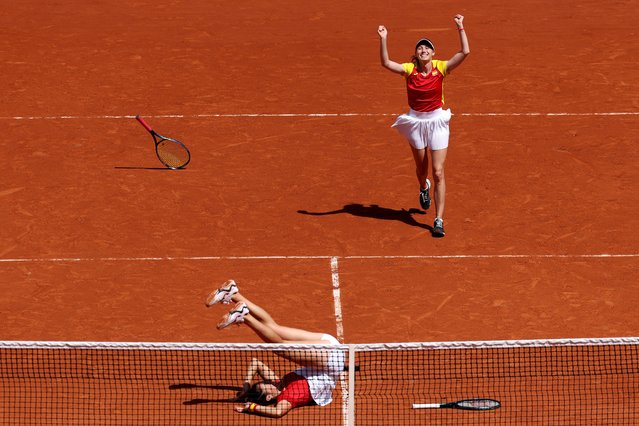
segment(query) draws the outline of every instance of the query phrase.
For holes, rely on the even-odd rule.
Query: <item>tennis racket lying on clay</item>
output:
[[[151,135],[155,144],[156,155],[160,161],[167,167],[171,169],[180,169],[185,167],[190,161],[190,153],[187,147],[180,141],[161,135],[154,131],[146,121],[138,115],[135,118]]]
[[[482,399],[479,398],[475,399],[468,399],[447,403],[438,403],[412,404],[412,409],[439,408],[452,408],[466,410],[492,410],[500,407],[500,402],[492,399]]]

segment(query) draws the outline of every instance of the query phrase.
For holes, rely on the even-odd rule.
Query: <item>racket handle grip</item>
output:
[[[147,131],[152,132],[152,128],[145,122],[145,120],[138,115],[135,117],[137,121],[141,123],[141,124]]]
[[[440,408],[441,406],[441,404],[437,403],[421,403],[423,404],[417,403],[413,403],[412,406],[413,409],[417,409],[436,408]]]

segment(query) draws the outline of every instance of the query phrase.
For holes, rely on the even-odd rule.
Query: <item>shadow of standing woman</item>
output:
[[[372,218],[382,220],[391,220],[398,221],[413,226],[432,231],[432,227],[416,221],[413,215],[423,215],[426,213],[416,208],[412,208],[408,210],[404,209],[399,210],[383,207],[376,204],[366,205],[356,203],[344,205],[341,209],[323,212],[311,212],[304,210],[298,210],[298,213],[307,215],[320,216],[338,214],[349,214],[353,216]]]

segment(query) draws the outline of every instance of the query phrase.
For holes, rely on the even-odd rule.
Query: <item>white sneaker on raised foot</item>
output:
[[[217,325],[217,329],[221,330],[233,324],[240,324],[244,321],[244,317],[249,314],[249,310],[247,306],[244,302],[238,302],[232,310],[228,314],[224,315],[221,321]]]
[[[228,304],[232,301],[232,296],[238,292],[239,290],[234,280],[229,280],[224,283],[222,287],[210,293],[207,298],[205,303],[207,307],[209,307],[217,303]]]

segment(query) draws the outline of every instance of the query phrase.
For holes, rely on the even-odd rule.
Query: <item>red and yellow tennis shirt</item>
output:
[[[447,73],[447,61],[432,60],[432,69],[430,73],[425,76],[419,72],[413,63],[403,63],[404,73],[404,77],[406,81],[407,88],[408,104],[412,110],[422,112],[429,112],[442,107],[444,103],[443,86],[443,80]]]

